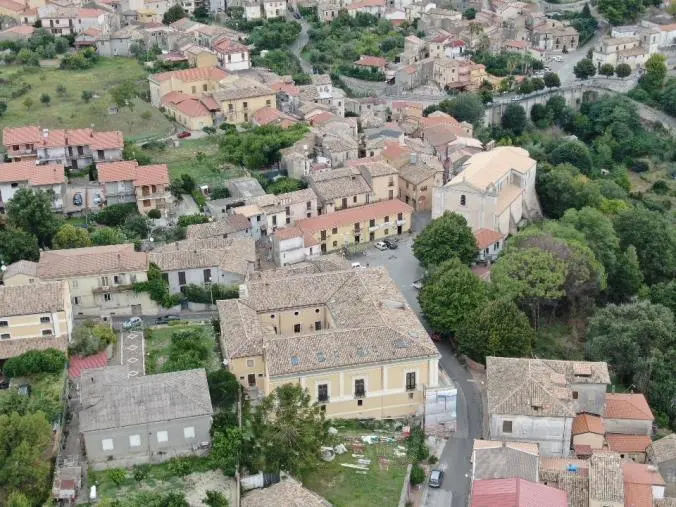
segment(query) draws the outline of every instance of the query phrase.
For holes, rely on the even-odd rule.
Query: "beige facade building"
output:
[[[287,383],[299,384],[309,392],[313,401],[321,404],[328,418],[373,418],[378,419],[407,416],[415,413],[423,401],[423,388],[438,387],[438,350],[384,268],[356,269],[310,273],[285,268],[272,272],[261,272],[256,280],[241,286],[239,299],[218,302],[221,324],[221,347],[229,368],[253,396],[266,394]]]
[[[20,285],[0,285],[0,360],[17,356],[31,350],[41,350],[52,348],[66,352],[73,328],[73,316],[68,285],[64,282],[37,282]],[[16,275],[15,280],[20,280],[22,266],[9,265],[5,274]],[[26,262],[21,260],[17,264]]]
[[[276,92],[268,86],[248,78],[238,77],[233,77],[235,78],[222,80],[219,85],[219,89],[213,93],[213,97],[221,106],[221,112],[226,123],[239,124],[252,121],[254,114],[260,109],[267,107],[274,107],[276,104]]]
[[[412,152],[409,163],[399,168],[399,198],[406,203],[411,205],[414,210],[432,210],[432,192],[434,187],[440,187],[443,183],[444,170],[443,166],[436,158],[429,156],[423,156]]]
[[[162,104],[161,98],[173,91],[182,93],[193,96],[200,97],[209,92],[217,91],[219,81],[226,77],[226,72],[216,67],[201,67],[196,68],[152,74],[148,77],[150,89],[151,103],[154,106],[159,108]]]
[[[291,192],[277,195],[269,194],[253,198],[250,202],[258,206],[265,218],[266,222],[266,230],[267,234],[272,234],[275,230],[292,225],[299,220],[312,217],[318,215],[317,206],[317,196],[311,188]]]
[[[35,268],[35,281],[67,281],[74,315],[94,316],[135,315],[141,314],[150,315],[157,313],[159,307],[150,298],[147,292],[134,292],[133,283],[147,281],[148,260],[147,253],[135,252],[133,244],[114,245],[47,251],[41,253],[40,259]],[[8,277],[6,273],[3,279],[5,285],[12,286],[25,283],[27,276],[24,271]]]
[[[432,203],[432,217],[437,218],[447,211],[458,213],[466,218],[469,226],[474,230],[485,228],[499,232],[506,235],[515,232],[518,224],[525,219],[532,219],[542,215],[535,190],[536,161],[530,157],[527,151],[518,147],[499,147],[490,151],[478,153],[469,158],[462,167],[460,173],[442,187],[437,187],[433,190]]]

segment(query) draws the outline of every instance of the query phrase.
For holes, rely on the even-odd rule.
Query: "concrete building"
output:
[[[286,1],[274,0],[263,0],[263,11],[266,19],[272,19],[286,16],[287,8]]]
[[[246,238],[252,236],[249,220],[245,217],[241,215],[228,215],[224,210],[222,214],[216,217],[215,221],[202,224],[195,224],[188,226],[186,234],[187,239],[204,239],[217,237],[226,238]]]
[[[318,201],[317,196],[311,188],[291,192],[277,195],[271,194],[255,197],[250,202],[258,206],[265,216],[266,222],[265,227],[267,234],[271,234],[277,230],[295,224],[296,221],[318,215]]]
[[[534,48],[549,52],[569,52],[577,49],[579,42],[579,34],[575,29],[564,22],[551,19],[545,18],[542,23],[538,24],[532,28],[531,35],[531,43]]]
[[[477,247],[479,251],[477,258],[479,262],[489,263],[495,261],[504,248],[505,235],[489,229],[482,228],[474,231]]]
[[[511,478],[507,479],[490,479],[474,481],[472,486],[470,507],[482,507],[488,505],[503,506],[522,506],[526,505],[556,507],[568,507],[568,497],[567,493],[556,488],[519,478]]]
[[[605,396],[605,424],[607,433],[613,433],[629,435],[638,435],[651,436],[653,427],[654,417],[650,408],[644,395],[639,393],[607,393]]]
[[[629,36],[627,37],[606,37],[602,38],[597,46],[593,48],[593,52],[592,61],[599,66],[606,64],[610,64],[614,66],[621,64],[628,64],[632,69],[643,68],[651,53],[649,48],[642,45],[641,39],[637,36]]]
[[[98,181],[104,185],[105,198],[108,204],[115,204],[131,202],[136,202],[139,212],[144,214],[153,209],[165,211],[172,199],[169,189],[169,177],[167,164],[160,164],[144,166],[139,166],[135,160],[97,164]]]
[[[241,286],[239,299],[218,302],[220,320],[222,324],[221,345],[230,371],[236,375],[251,397],[267,394],[279,386],[291,382],[308,389],[313,401],[321,404],[328,418],[371,418],[378,419],[400,417],[414,414],[423,402],[423,387],[433,388],[439,385],[438,366],[439,353],[415,314],[410,308],[384,268],[354,269],[314,273],[299,272],[291,268],[282,268]]]
[[[41,350],[52,348],[66,352],[73,328],[73,316],[68,285],[64,282],[38,282],[19,285],[0,285],[0,356],[2,360],[20,355],[31,350]],[[14,276],[21,268],[19,264],[27,261],[20,261],[7,267],[4,275]]]
[[[220,111],[220,106],[213,98],[208,96],[199,98],[179,92],[171,92],[161,98],[164,112],[182,126],[192,131],[201,131],[205,127],[214,127],[214,119]]]
[[[149,262],[156,264],[169,284],[170,293],[174,294],[185,290],[185,286],[190,284],[201,285],[217,284],[228,285],[238,284],[244,281],[247,274],[253,270],[256,259],[254,239],[250,238],[236,239],[215,237],[204,239],[188,239],[156,247],[149,255]]]
[[[460,173],[442,187],[434,187],[432,199],[432,217],[436,218],[446,211],[456,212],[465,217],[470,227],[474,230],[485,228],[507,235],[513,233],[521,222],[542,215],[535,191],[536,161],[529,157],[527,150],[516,147],[498,147],[490,151],[473,154],[462,167]]]
[[[361,174],[351,168],[342,168],[308,175],[308,183],[317,196],[319,214],[325,214],[344,209],[361,206],[371,202],[371,188]]]
[[[153,375],[130,377],[126,366],[111,366],[105,368],[85,370],[81,376],[79,425],[89,464],[95,469],[131,466],[135,464],[163,462],[174,457],[193,454],[207,449],[211,441],[210,432],[213,411],[204,368]]]
[[[399,198],[403,201],[412,206],[415,211],[432,210],[432,189],[443,184],[444,169],[440,162],[434,157],[418,154],[408,149],[409,155],[409,163],[399,167],[398,173],[399,181]],[[388,151],[392,154],[392,148]]]
[[[218,87],[218,83],[228,75],[224,71],[216,67],[202,67],[198,68],[166,72],[157,74],[153,74],[148,77],[150,89],[151,104],[156,107],[160,108],[162,97],[173,91],[180,92],[189,95],[200,97],[210,92],[216,91]]]
[[[578,455],[580,454],[579,449],[582,446],[586,446],[593,450],[603,449],[605,441],[604,437],[605,433],[605,426],[603,418],[599,416],[588,414],[579,414],[574,418],[572,429],[572,446]]]
[[[489,435],[492,440],[538,442],[541,456],[568,457],[573,421],[577,414],[583,412],[602,414],[604,393],[610,380],[606,363],[601,363],[488,357],[486,363],[487,385],[487,405],[489,425]]]
[[[246,123],[252,121],[254,114],[260,109],[276,105],[276,94],[274,90],[268,86],[252,79],[234,76],[230,78],[223,79],[219,84],[219,88],[212,93],[213,98],[221,105],[221,113],[225,122],[233,124],[237,124]]]
[[[245,70],[251,68],[251,63],[249,55],[249,48],[239,42],[227,38],[223,38],[212,47],[213,51],[217,54],[219,67],[227,71]]]
[[[272,247],[272,256],[276,265],[282,267],[301,262],[318,258],[321,254],[319,244],[310,233],[305,233],[295,226],[291,226],[274,232],[271,237]]]
[[[53,211],[63,211],[63,198],[65,190],[65,171],[63,165],[52,164],[47,166],[36,165],[34,160],[25,160],[18,162],[0,164],[0,209],[4,210],[7,204],[18,190],[22,188],[29,188],[40,191],[53,191]]]
[[[665,494],[668,498],[676,496],[676,434],[671,434],[651,443],[647,450],[648,462],[659,469],[659,471],[665,481]]]
[[[539,481],[539,450],[537,444],[533,443],[504,441],[492,441],[475,439],[471,458],[472,468],[472,481],[511,478],[519,478],[535,482]]]

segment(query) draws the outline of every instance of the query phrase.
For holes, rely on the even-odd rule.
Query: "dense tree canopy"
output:
[[[452,116],[460,122],[465,121],[474,125],[478,125],[483,121],[485,108],[479,95],[468,93],[463,93],[451,99],[447,99],[442,101],[438,104],[425,108],[425,114],[430,114],[435,111],[442,111]]]
[[[430,222],[427,226],[414,240],[413,249],[414,254],[424,267],[428,267],[440,264],[445,261],[455,257],[467,265],[475,261],[478,251],[475,238],[464,217],[456,213],[445,212],[442,216]]]
[[[251,169],[259,169],[277,162],[280,158],[279,150],[290,146],[304,136],[308,128],[299,124],[286,129],[276,126],[270,126],[256,127],[244,133],[229,132],[220,137],[219,141],[223,158],[226,162]]]
[[[453,258],[431,269],[419,294],[419,301],[426,320],[433,330],[442,333],[453,333],[458,329],[469,313],[485,304],[488,298],[488,292],[486,284],[481,280],[465,265],[457,258]]]
[[[6,265],[13,263],[19,260],[39,261],[39,251],[37,238],[34,235],[15,228],[7,228],[5,229],[0,229],[0,261]]]
[[[518,136],[522,134],[527,124],[527,119],[525,110],[521,105],[515,104],[511,104],[506,107],[501,120],[501,124],[503,128],[511,132],[513,135]]]
[[[37,191],[27,188],[20,188],[6,205],[6,211],[11,225],[35,236],[42,247],[51,246],[52,239],[61,224],[52,211],[53,199],[53,192]]]
[[[92,242],[88,233],[87,230],[80,227],[76,227],[70,224],[63,224],[58,230],[54,236],[52,242],[52,247],[55,249],[65,249],[86,247],[91,246]]]

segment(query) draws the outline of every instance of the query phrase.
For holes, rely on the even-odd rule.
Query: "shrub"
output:
[[[654,182],[652,186],[652,191],[657,194],[660,195],[665,195],[669,192],[669,188],[668,183],[664,180],[659,180],[655,182]]]
[[[111,227],[115,227],[122,226],[129,215],[138,214],[138,209],[136,203],[126,203],[124,204],[113,204],[108,206],[97,213],[93,217],[97,223]]]
[[[92,321],[86,321],[83,325],[76,327],[73,333],[72,342],[68,349],[71,355],[89,356],[102,350],[108,345],[116,341],[116,336],[110,326],[96,323]]]
[[[631,170],[636,173],[640,173],[647,172],[650,168],[649,164],[645,161],[639,160],[633,162],[631,166]]]
[[[230,197],[230,193],[227,187],[223,186],[215,186],[211,191],[211,199],[219,199],[226,198]]]
[[[206,207],[206,199],[204,195],[200,189],[197,188],[193,190],[191,194],[193,198],[196,203],[202,210],[205,205]]]
[[[155,219],[160,219],[162,215],[161,216],[161,211],[158,209],[152,209],[147,213],[148,218]]]
[[[210,287],[208,286],[193,284],[188,284],[185,288],[183,293],[187,301],[196,303],[211,304],[218,300],[229,299],[233,299],[239,297],[239,290],[237,285],[230,286],[218,284],[212,284]]]
[[[411,469],[410,480],[411,485],[415,486],[424,482],[426,475],[424,469],[418,464],[414,464]]]
[[[228,507],[229,503],[227,499],[223,493],[217,491],[211,490],[206,491],[206,497],[201,501],[205,504],[210,507]]]
[[[64,353],[52,348],[40,351],[33,350],[7,360],[3,367],[3,372],[10,377],[19,377],[33,374],[46,373],[57,373],[63,371],[66,363],[66,357]]]
[[[146,464],[142,464],[140,465],[135,465],[133,468],[133,474],[134,480],[138,483],[146,479],[148,475],[150,470],[150,466]]]
[[[180,216],[178,220],[178,225],[181,227],[186,227],[190,225],[198,224],[202,224],[208,222],[209,218],[205,215],[201,214],[196,214],[192,215],[188,215]]]
[[[412,461],[417,462],[427,459],[429,455],[429,450],[425,444],[425,436],[423,428],[419,426],[413,428],[407,442],[407,455]]]
[[[171,473],[177,476],[182,477],[188,475],[192,472],[190,462],[184,459],[178,458],[172,458],[168,464],[168,468]]]
[[[126,479],[127,474],[125,470],[120,468],[113,468],[108,471],[108,478],[114,483],[119,487]]]
[[[430,455],[428,459],[428,463],[434,465],[432,464],[436,464],[438,462],[438,458],[436,456],[432,455]]]

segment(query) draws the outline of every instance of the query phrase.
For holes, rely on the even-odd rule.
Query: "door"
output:
[[[256,385],[256,378],[255,374],[248,374],[248,383],[249,387],[255,387]]]
[[[397,234],[400,235],[402,234],[402,226],[398,226],[397,229]]]

